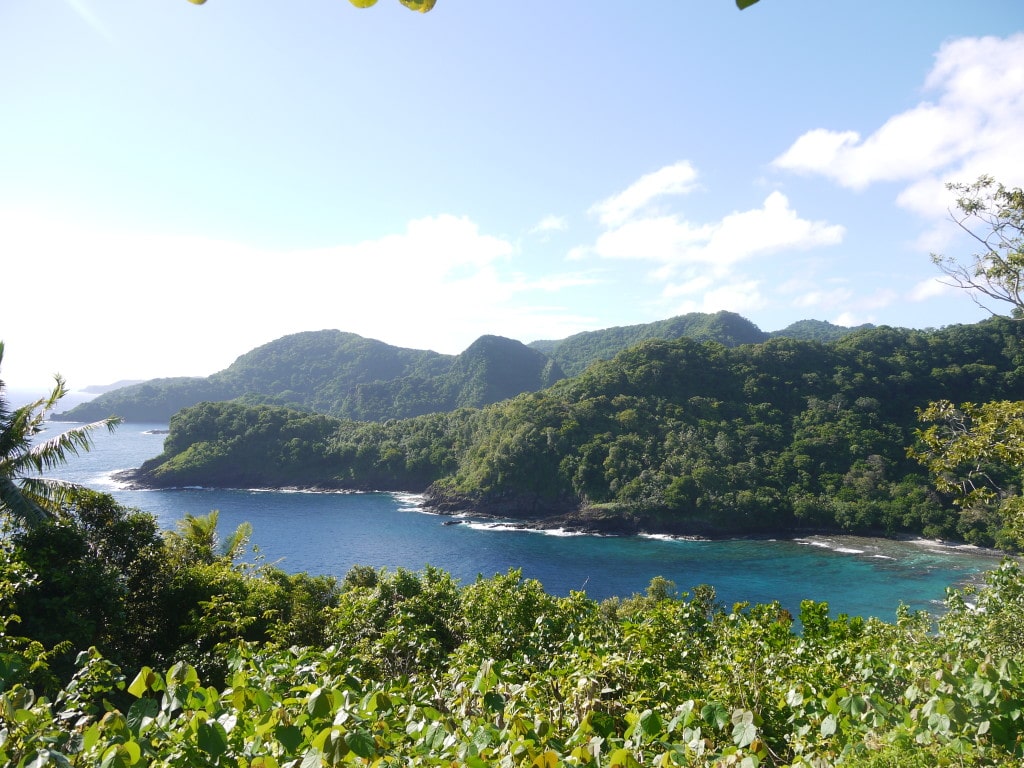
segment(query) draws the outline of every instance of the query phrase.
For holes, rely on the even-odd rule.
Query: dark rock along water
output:
[[[488,521],[464,517],[458,525],[444,524],[453,520],[423,513],[415,496],[408,494],[363,494],[204,489],[130,491],[111,480],[112,472],[135,467],[161,452],[166,424],[124,424],[113,434],[98,434],[94,450],[75,459],[54,475],[113,494],[120,502],[152,513],[166,529],[187,514],[200,515],[219,509],[221,531],[230,531],[246,520],[253,525],[258,556],[288,571],[342,576],[354,565],[420,570],[428,564],[447,570],[463,582],[521,567],[524,577],[538,579],[551,594],[565,595],[579,589],[596,599],[643,592],[653,576],[664,576],[684,592],[699,584],[712,584],[722,604],[779,602],[796,615],[803,598],[829,602],[832,615],[843,613],[892,620],[901,602],[912,609],[939,610],[947,587],[967,582],[998,563],[997,556],[969,548],[949,548],[930,542],[900,542],[845,536],[782,540],[692,541],[642,537],[606,537],[526,531]],[[72,425],[51,423],[49,429],[59,431]]]

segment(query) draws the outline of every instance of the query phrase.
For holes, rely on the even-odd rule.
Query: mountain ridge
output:
[[[691,313],[655,322],[579,333],[561,340],[524,342],[484,334],[458,355],[399,347],[349,332],[327,329],[285,335],[242,354],[230,366],[207,377],[174,377],[154,379],[108,391],[53,418],[63,421],[94,421],[114,414],[130,422],[166,422],[177,411],[204,401],[218,402],[238,399],[247,404],[278,405],[347,419],[375,421],[485,405],[528,391],[539,391],[563,378],[579,374],[591,364],[608,358],[644,340],[688,337],[698,341],[714,341],[729,347],[788,335],[788,329],[768,333],[734,312]],[[789,326],[795,339],[832,340],[855,330],[807,319]]]

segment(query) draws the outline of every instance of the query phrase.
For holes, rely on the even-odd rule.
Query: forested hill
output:
[[[685,339],[645,342],[548,389],[485,407],[382,423],[345,422],[272,408],[248,408],[239,404],[204,404],[174,417],[164,454],[143,466],[134,479],[146,486],[312,486],[427,491],[432,504],[441,511],[474,510],[517,517],[563,516],[559,523],[616,532],[641,530],[708,535],[822,529],[892,533],[911,532],[991,544],[999,539],[999,518],[961,512],[932,490],[931,480],[907,454],[917,426],[916,409],[942,397],[957,402],[1024,398],[1024,324],[996,318],[981,323],[926,332],[884,327],[860,331],[828,344],[780,338],[732,348]],[[1020,478],[1000,478],[1006,487]]]
[[[536,341],[527,347],[517,341],[484,335],[459,356],[402,348],[333,329],[285,336],[242,355],[229,368],[205,378],[169,378],[152,380],[108,391],[93,400],[54,417],[61,420],[92,421],[114,415],[136,422],[166,422],[179,409],[205,401],[243,400],[251,404],[273,404],[345,418],[371,420],[408,417],[465,406],[480,406],[548,386],[564,376],[578,374],[593,362],[609,358],[642,340],[690,337],[700,341],[716,341],[727,346],[763,341],[775,335],[823,341],[833,340],[852,330],[809,319],[768,335],[737,314],[722,312],[712,315],[694,313],[653,323],[578,334],[560,341]]]
[[[742,344],[761,343],[775,336],[825,342],[835,340],[847,334],[871,326],[862,326],[852,329],[817,320],[802,320],[782,330],[769,333],[763,331],[750,321],[735,313],[722,311],[713,314],[690,313],[655,322],[579,333],[561,340],[544,340],[531,342],[529,346],[538,349],[553,358],[569,376],[578,375],[594,362],[611,358],[620,352],[643,341],[655,339],[668,340],[687,337],[701,342],[714,341],[731,348]]]
[[[168,421],[178,410],[205,401],[225,401],[240,398],[250,404],[273,404],[345,418],[372,420],[407,417],[464,406],[478,406],[549,386],[565,375],[547,356],[516,341],[493,336],[482,337],[459,356],[445,355],[430,351],[405,349],[335,329],[289,335],[259,347],[239,357],[230,367],[206,378],[177,378],[152,380],[106,393],[54,418],[77,421],[91,421],[114,414],[130,421]]]

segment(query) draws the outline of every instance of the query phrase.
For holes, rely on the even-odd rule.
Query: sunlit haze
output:
[[[972,244],[949,219],[952,197],[943,185],[988,174],[1010,186],[1024,185],[1024,8],[1020,0],[924,2],[920,0],[766,0],[740,13],[732,0],[653,0],[644,3],[439,0],[430,14],[411,13],[394,0],[361,11],[343,0],[260,3],[212,0],[200,7],[182,0],[36,0],[0,3],[0,337],[7,345],[0,376],[11,388],[45,387],[59,370],[74,388],[129,379],[214,373],[248,350],[286,334],[334,327],[402,346],[457,354],[483,333],[531,341],[613,326],[649,322],[692,311],[734,310],[769,332],[803,319],[930,328],[987,317],[967,295],[939,284],[930,252],[969,258]]]

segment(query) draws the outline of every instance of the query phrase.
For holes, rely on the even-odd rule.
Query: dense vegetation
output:
[[[0,547],[0,761],[10,766],[303,766],[341,765],[674,766],[1004,766],[1024,760],[1024,643],[1024,572],[1012,561],[991,573],[981,593],[953,594],[937,631],[930,616],[900,611],[893,622],[830,615],[825,603],[802,603],[799,623],[777,604],[721,606],[707,585],[677,596],[670,581],[654,579],[646,595],[595,603],[580,592],[557,598],[514,571],[462,585],[440,570],[388,573],[357,566],[342,580],[293,574],[243,558],[246,529],[218,543],[215,516],[184,519],[174,531],[161,536],[151,515],[118,506],[110,497],[86,491],[59,517],[30,529],[11,529]]]
[[[266,403],[353,419],[378,420],[407,417],[465,406],[479,406],[545,387],[565,376],[556,364],[541,353],[513,340],[484,335],[458,356],[400,348],[354,334],[327,330],[288,335],[244,354],[226,369],[206,378],[157,379],[111,391],[55,417],[72,421],[90,420],[114,413],[127,421],[168,421],[177,410],[206,401],[240,400],[251,404]]]
[[[528,345],[551,356],[569,376],[578,375],[596,361],[610,359],[618,353],[643,341],[689,338],[699,342],[717,342],[727,347],[759,343],[774,337],[826,342],[836,340],[852,332],[869,326],[852,329],[821,321],[809,320],[799,321],[781,330],[768,333],[736,313],[721,311],[713,314],[695,312],[656,322],[579,333],[558,341],[536,341]]]
[[[49,766],[233,766],[237,768],[309,768],[326,765],[685,766],[1009,766],[1024,760],[1024,572],[1011,560],[988,575],[986,587],[953,594],[936,629],[930,616],[899,611],[894,622],[829,615],[827,603],[804,602],[798,621],[777,604],[721,606],[708,585],[677,596],[670,581],[654,578],[646,595],[595,603],[580,592],[556,598],[515,571],[461,585],[439,570],[388,573],[357,566],[342,580],[283,572],[246,553],[248,525],[220,538],[216,515],[183,518],[174,531],[160,532],[153,516],[119,505],[108,495],[71,487],[66,502],[40,517],[19,517],[16,484],[4,484],[0,504],[6,526],[0,539],[0,763],[21,768]],[[41,401],[40,409],[6,411],[0,382],[0,470],[16,477],[20,442],[54,400]],[[60,463],[60,439],[32,447]]]
[[[722,312],[712,315],[694,313],[654,323],[578,334],[561,341],[533,342],[528,348],[519,342],[494,336],[483,336],[458,356],[401,348],[341,331],[307,332],[286,336],[241,355],[230,367],[209,377],[158,379],[118,388],[57,416],[68,421],[88,421],[114,414],[130,422],[167,422],[176,411],[201,402],[239,399],[248,403],[273,404],[350,419],[383,420],[490,404],[523,392],[539,390],[570,374],[580,373],[593,362],[609,358],[642,340],[690,337],[702,341],[716,341],[728,346],[763,341],[776,335],[820,341],[835,340],[851,330],[819,321],[803,321],[769,335],[736,314]]]
[[[568,524],[620,532],[648,530],[711,535],[813,529],[895,533],[908,532],[1014,547],[1000,516],[990,509],[955,507],[949,495],[936,492],[924,466],[906,454],[920,425],[915,412],[933,401],[1020,399],[1024,396],[1024,328],[1014,321],[995,318],[982,323],[927,332],[888,328],[867,329],[826,344],[781,338],[733,348],[685,340],[645,342],[550,388],[489,406],[384,423],[344,422],[265,407],[250,409],[238,404],[204,404],[175,415],[164,454],[142,466],[135,479],[148,485],[317,485],[358,488],[425,490],[439,509],[468,509],[523,517],[575,513]],[[1009,487],[1020,483],[1015,469],[1003,469]]]

